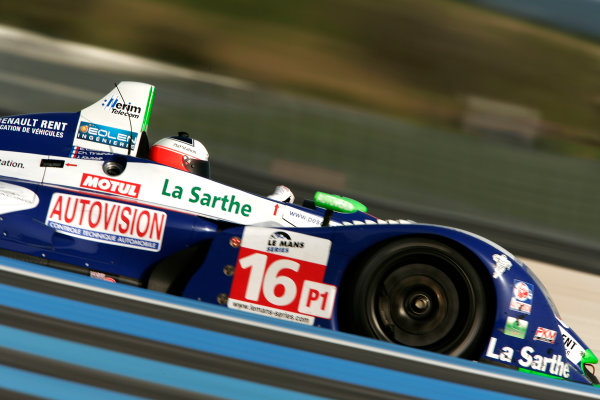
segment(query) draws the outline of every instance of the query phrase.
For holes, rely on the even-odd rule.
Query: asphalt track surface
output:
[[[157,304],[143,303],[132,299],[91,292],[76,286],[67,286],[59,282],[42,281],[36,278],[0,271],[0,283],[110,308],[195,327],[262,341],[413,374],[523,397],[551,399],[571,399],[600,398],[600,393],[593,395],[559,390],[555,387],[545,387],[537,383],[529,383],[526,374],[518,379],[502,376],[503,369],[498,368],[499,374],[474,374],[472,369],[478,369],[475,363],[472,368],[432,363],[424,359],[410,357],[406,358],[349,347],[343,343],[325,342],[283,331],[276,331],[259,326],[238,324],[234,321],[203,315],[201,319],[185,310],[169,308]],[[398,394],[374,390],[304,374],[295,373],[258,364],[236,360],[140,338],[133,338],[127,335],[54,319],[5,307],[0,307],[0,317],[4,324],[20,329],[142,357],[237,378],[250,379],[257,382],[319,396],[348,399],[398,399]],[[156,398],[183,399],[197,398],[197,394],[156,385],[143,384],[134,379],[78,368],[65,364],[50,362],[41,357],[21,354],[8,349],[0,350],[0,363],[9,366],[133,395]]]
[[[40,57],[41,48],[48,48],[49,43],[43,43],[40,48],[20,43],[11,47],[8,40],[1,40],[0,48],[0,114],[5,115],[38,106],[40,111],[50,95],[62,97],[71,109],[104,94],[104,86],[93,82],[105,82],[108,75],[117,76],[117,71],[140,60],[112,61],[112,71],[84,64],[87,60],[93,62],[94,51],[68,47],[68,52],[88,51],[85,56],[71,58],[56,50]],[[563,241],[558,241],[541,233],[503,231],[489,228],[478,221],[460,220],[442,213],[411,206],[401,207],[359,195],[359,200],[371,204],[370,211],[381,217],[406,218],[461,227],[488,237],[520,255],[556,262],[587,271],[594,271],[598,254],[596,250],[573,243],[566,247]],[[580,273],[543,263],[526,260],[552,293],[564,320],[573,326],[596,354],[600,354],[600,313],[598,305],[600,301],[600,278],[597,274]],[[5,321],[10,320],[28,329],[43,329],[55,336],[71,336],[73,340],[88,336],[104,344],[112,342],[118,351],[141,352],[158,358],[167,356],[171,362],[177,354],[184,362],[192,363],[202,360],[205,354],[182,355],[178,349],[161,347],[153,343],[132,342],[124,338],[110,336],[105,332],[88,332],[84,335],[74,334],[84,328],[51,321],[42,321],[31,315],[15,315],[5,308],[0,313]],[[345,354],[343,350],[334,348],[330,345],[308,344],[296,340],[294,346],[309,346],[312,350],[365,361],[430,376],[438,376],[495,390],[507,390],[507,384],[484,379],[473,382],[473,378],[457,372],[452,374],[408,363],[402,363],[354,351]],[[289,182],[277,182],[267,176],[216,161],[213,170],[215,179],[254,193],[269,194],[275,184]],[[157,76],[154,82],[164,80],[164,85],[174,82],[178,90],[187,79],[197,84],[238,86],[246,90],[246,83],[232,79],[187,71],[175,68],[166,72],[161,65],[145,63],[145,67],[138,70],[147,77]],[[312,386],[328,391],[348,390],[348,398],[387,398],[385,393],[363,393],[360,388],[344,388],[332,387],[330,382],[306,382],[305,377],[277,375],[278,371],[262,371],[261,376],[268,381],[276,375],[278,384]],[[162,318],[179,318],[186,321],[185,316],[137,305],[129,304],[135,312]],[[50,285],[20,280],[2,275],[0,281],[23,286],[43,292],[57,290]],[[268,337],[264,332],[243,330],[241,335],[288,345],[286,336]],[[218,324],[214,321],[193,321],[210,329],[233,333],[238,327]],[[533,393],[516,389],[515,394],[549,399],[565,397],[560,394],[540,392],[537,388]],[[111,307],[125,307],[121,302],[99,296],[94,302]],[[298,185],[294,188],[298,200],[312,195],[311,188]],[[229,360],[210,360],[206,363],[230,372]],[[61,366],[44,366],[30,359],[28,364],[59,371]],[[14,355],[1,354],[0,362],[16,362]],[[252,374],[255,366],[247,366],[244,371]],[[68,296],[81,297],[85,295],[75,291]],[[77,59],[74,63],[64,64],[66,59]],[[581,258],[575,262],[574,254]],[[145,80],[138,75],[132,78]],[[63,374],[73,373],[64,369]]]

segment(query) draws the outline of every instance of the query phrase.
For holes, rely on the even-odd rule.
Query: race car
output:
[[[498,245],[465,230],[404,220],[383,220],[368,214],[365,206],[346,197],[319,192],[300,205],[243,191],[209,178],[206,158],[186,154],[196,142],[183,134],[172,138],[182,148],[173,153],[179,167],[155,161],[146,136],[155,90],[153,85],[136,82],[121,82],[103,98],[79,112],[28,114],[0,118],[0,222],[0,254],[111,281],[174,294],[246,312],[361,335],[408,346],[491,363],[531,373],[588,384],[599,383],[590,370],[598,360],[577,334],[563,321],[544,286],[523,262]]]

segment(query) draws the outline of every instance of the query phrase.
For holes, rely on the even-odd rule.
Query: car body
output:
[[[303,205],[280,202],[147,160],[145,138],[155,90],[151,84],[123,81],[101,100],[79,112],[18,115],[0,118],[0,228],[0,254],[85,274],[97,278],[167,292],[255,314],[364,335],[401,344],[492,363],[537,374],[589,384],[598,383],[585,366],[598,362],[588,347],[560,317],[546,289],[524,263],[499,246],[483,238],[460,229],[401,220],[381,220],[362,211],[351,199],[320,193]]]

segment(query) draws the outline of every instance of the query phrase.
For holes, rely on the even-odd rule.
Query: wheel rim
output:
[[[420,263],[401,262],[397,261],[389,265],[371,287],[371,320],[373,331],[378,338],[405,345],[444,352],[451,352],[459,342],[463,340],[474,312],[472,289],[468,280],[461,272],[457,265],[441,260],[432,260],[426,264]]]

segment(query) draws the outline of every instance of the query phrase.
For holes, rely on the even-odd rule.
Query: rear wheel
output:
[[[448,245],[426,238],[397,240],[381,248],[368,259],[355,278],[352,291],[342,307],[351,305],[348,327],[360,334],[396,343],[467,358],[479,356],[484,342],[489,336],[489,321],[487,310],[491,303],[486,294],[486,283],[472,263],[460,253]]]

